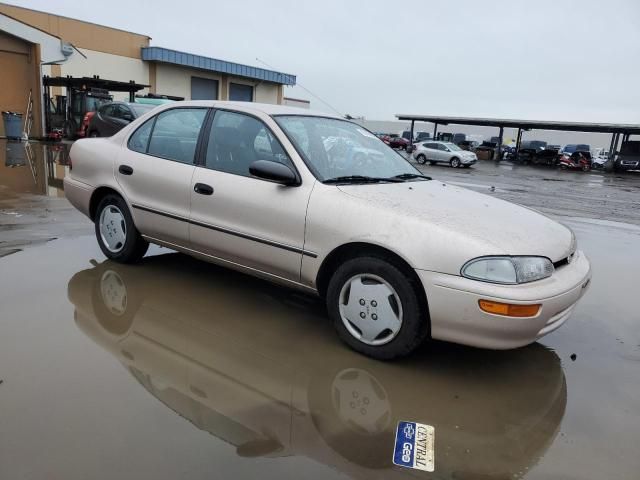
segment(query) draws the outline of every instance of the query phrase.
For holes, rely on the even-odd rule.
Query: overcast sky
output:
[[[300,84],[341,112],[370,119],[391,120],[396,113],[406,113],[632,123],[640,123],[640,0],[539,0],[531,1],[419,0],[398,2],[371,0],[231,0],[204,2],[180,0],[85,2],[62,0],[14,0],[10,3],[150,35],[153,45],[264,67],[256,58],[281,71],[297,75]],[[286,95],[310,99],[314,109],[331,111],[329,107],[297,86],[286,91]]]

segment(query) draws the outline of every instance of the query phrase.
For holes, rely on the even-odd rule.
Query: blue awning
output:
[[[286,85],[296,85],[296,76],[289,74],[231,62],[173,50],[160,47],[142,47],[142,59],[146,61],[153,61],[177,65],[214,72],[227,74]]]

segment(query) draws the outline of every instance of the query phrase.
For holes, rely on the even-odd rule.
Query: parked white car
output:
[[[137,119],[112,137],[76,141],[70,151],[70,170],[64,181],[66,198],[94,222],[97,241],[106,257],[122,263],[140,262],[151,242],[218,264],[322,296],[340,337],[356,351],[385,360],[410,353],[428,337],[481,347],[504,349],[527,345],[562,325],[588,286],[591,274],[589,260],[578,250],[572,230],[530,209],[430,179],[369,131],[352,122],[303,109],[250,103],[195,101],[164,105]]]
[[[462,149],[453,143],[438,141],[428,141],[417,144],[412,154],[413,158],[420,164],[424,164],[428,162],[432,165],[439,163],[445,163],[454,168],[463,167],[469,167],[477,162],[477,157],[475,153],[468,151]]]

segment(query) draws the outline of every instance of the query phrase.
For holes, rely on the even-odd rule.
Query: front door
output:
[[[132,207],[132,212],[136,225],[142,234],[159,240],[184,246],[188,245],[189,233],[188,225],[191,196],[191,181],[195,170],[194,161],[199,134],[207,112],[207,108],[175,108],[166,110],[144,123],[129,139],[128,147],[118,158],[115,170],[117,179]]]
[[[213,119],[204,154],[204,165],[196,167],[191,186],[191,213],[190,238],[194,249],[229,262],[290,280],[299,281],[304,242],[306,208],[313,184],[308,182],[298,186],[285,186],[253,177],[249,173],[249,165],[256,160],[278,161],[295,168],[282,146],[270,129],[259,119],[242,113],[218,110]]]

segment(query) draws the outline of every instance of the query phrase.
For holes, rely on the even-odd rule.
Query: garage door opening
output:
[[[247,85],[242,84],[230,83],[229,94],[229,100],[236,101],[240,101],[253,102],[253,86]]]
[[[191,100],[218,100],[218,88],[219,82],[215,80],[197,77],[191,77]]]

